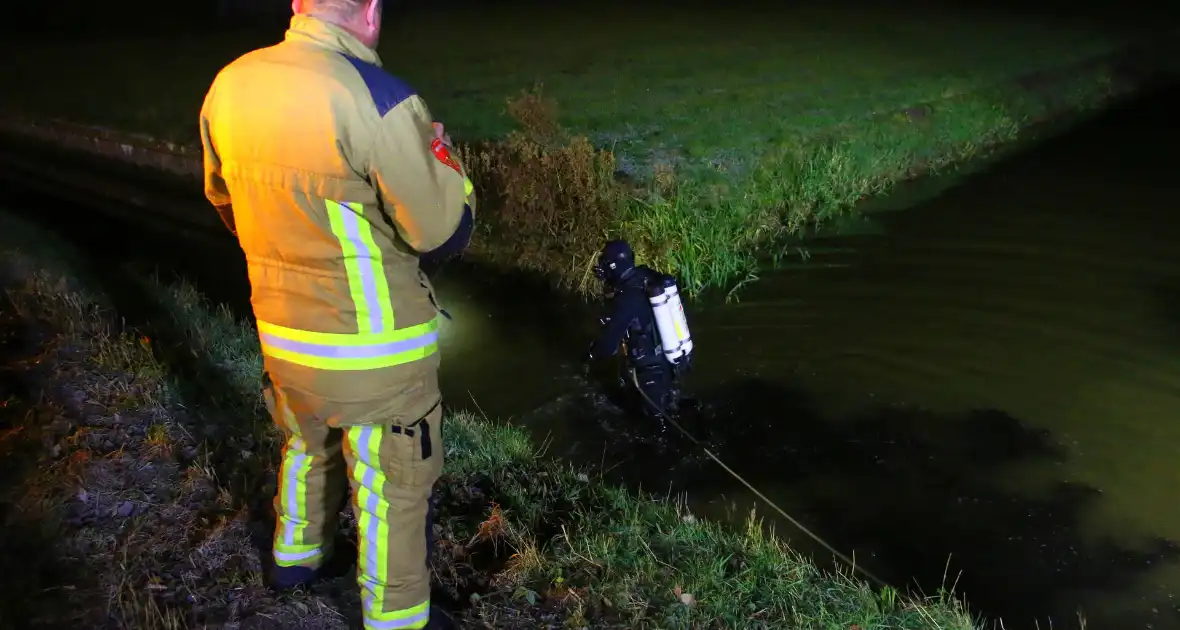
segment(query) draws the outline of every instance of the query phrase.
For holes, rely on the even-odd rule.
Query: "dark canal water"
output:
[[[710,409],[691,424],[706,433],[718,454],[796,517],[893,584],[919,584],[930,593],[948,577],[979,611],[1004,618],[1005,628],[1077,628],[1079,610],[1094,628],[1180,628],[1180,492],[1180,205],[1177,201],[1180,94],[1174,91],[1141,100],[967,175],[958,176],[903,210],[872,213],[860,235],[818,239],[808,262],[766,273],[733,304],[690,304],[697,368],[688,385]],[[656,445],[650,428],[602,405],[577,361],[594,326],[588,310],[558,301],[520,278],[500,278],[454,265],[435,275],[440,294],[455,319],[444,332],[444,389],[454,405],[477,405],[490,416],[513,419],[554,442],[549,452],[611,469],[611,474],[654,491],[687,492],[697,510],[710,515],[744,514],[755,504],[751,495],[679,440]],[[97,272],[126,259],[147,259],[195,279],[214,298],[242,306],[247,295],[240,253],[227,235],[215,231],[153,233],[102,217],[112,209],[143,218],[143,211],[120,208],[122,194],[69,198],[62,189],[33,191],[26,176],[9,168],[5,206],[25,209],[91,254]],[[799,547],[827,556],[784,522],[776,529]],[[175,203],[194,213],[213,213],[192,195]]]

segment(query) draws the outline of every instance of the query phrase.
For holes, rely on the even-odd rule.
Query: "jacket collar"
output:
[[[305,43],[348,55],[369,63],[381,66],[381,61],[376,51],[364,45],[354,36],[343,28],[307,14],[296,14],[291,19],[289,28],[284,36],[286,41]]]

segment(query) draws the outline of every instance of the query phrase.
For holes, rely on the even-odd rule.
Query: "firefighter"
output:
[[[244,54],[220,71],[209,88],[200,115],[206,196],[238,239],[246,258],[264,365],[264,397],[274,420],[285,436],[275,507],[277,519],[269,583],[280,590],[305,585],[322,578],[349,483],[358,524],[358,583],[362,594],[364,627],[369,630],[450,627],[449,619],[431,607],[428,556],[429,498],[443,465],[437,338],[441,310],[419,261],[449,257],[465,249],[472,230],[476,203],[466,171],[451,153],[451,140],[413,88],[385,71],[375,49],[381,28],[381,0],[294,0],[290,26],[281,43]]]

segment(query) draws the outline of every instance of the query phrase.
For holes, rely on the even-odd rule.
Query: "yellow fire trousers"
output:
[[[427,524],[430,495],[443,467],[442,414],[436,375],[412,392],[413,401],[403,397],[362,402],[337,402],[267,380],[264,394],[272,417],[286,437],[275,501],[277,520],[273,551],[275,562],[281,566],[319,567],[330,553],[346,488],[351,484],[353,505],[358,523],[358,583],[361,590],[365,630],[419,629],[426,627],[430,605],[430,576],[427,561]],[[416,420],[407,419],[402,410],[428,410]]]

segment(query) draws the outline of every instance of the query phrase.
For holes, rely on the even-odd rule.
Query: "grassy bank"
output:
[[[990,146],[1013,140],[1020,129],[1053,113],[1090,107],[1127,88],[1108,64],[1077,65],[1124,47],[1131,38],[1080,27],[921,6],[847,11],[804,9],[717,12],[682,8],[675,13],[594,5],[575,9],[474,7],[438,15],[392,19],[380,50],[389,68],[415,84],[468,150],[484,198],[483,231],[473,253],[503,265],[541,271],[568,287],[585,289],[590,256],[606,235],[622,235],[635,242],[645,259],[680,275],[687,290],[732,286],[755,273],[757,252],[844,212],[866,195],[879,194],[900,179],[972,158]],[[4,92],[0,106],[10,111],[140,132],[183,144],[195,142],[195,114],[216,69],[248,49],[274,42],[277,34],[164,37],[51,43],[5,41],[0,81],[22,88]],[[48,61],[57,76],[53,83],[39,80]],[[434,43],[440,24],[448,34],[445,48]],[[87,99],[67,98],[62,87],[87,93]],[[525,94],[541,82],[543,98]]]
[[[343,578],[294,595],[275,597],[260,584],[260,551],[268,542],[278,443],[258,399],[260,358],[252,328],[206,303],[190,285],[165,283],[129,271],[118,297],[100,290],[103,279],[89,277],[63,244],[5,217],[5,237],[20,237],[26,254],[4,244],[0,258],[3,370],[0,445],[4,470],[0,492],[4,597],[0,626],[24,620],[32,627],[155,628],[221,627],[344,628],[360,614],[353,581]],[[472,628],[592,627],[597,628],[972,628],[970,618],[947,593],[917,604],[888,589],[879,592],[848,575],[825,573],[766,533],[752,514],[745,531],[730,531],[692,517],[680,503],[605,485],[594,473],[542,458],[522,430],[457,411],[446,422],[447,458],[432,558],[438,597]],[[346,509],[341,535],[351,535],[352,520]]]

